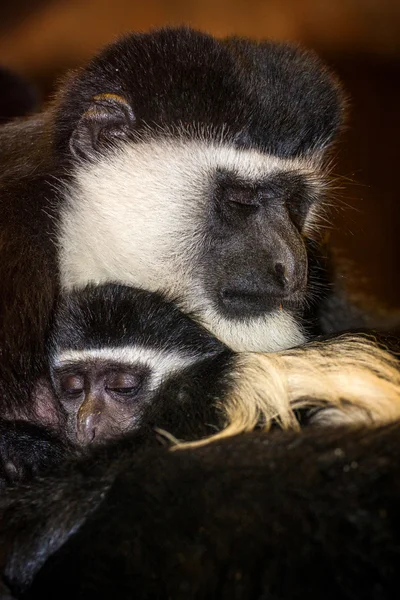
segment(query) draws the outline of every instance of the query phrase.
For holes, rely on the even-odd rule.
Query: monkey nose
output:
[[[90,413],[79,415],[78,413],[77,424],[77,439],[79,444],[84,445],[91,443],[95,440],[98,428],[99,422],[99,414]]]

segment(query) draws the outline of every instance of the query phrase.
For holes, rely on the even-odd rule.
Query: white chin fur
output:
[[[205,313],[199,312],[201,323],[219,339],[233,350],[238,352],[247,351],[251,352],[256,351],[273,352],[290,348],[303,344],[306,339],[296,320],[286,311],[277,311],[258,317],[247,320],[232,320],[221,317],[218,313],[206,309]]]
[[[210,188],[218,170],[227,170],[250,182],[255,182],[271,173],[282,171],[300,172],[315,182],[316,165],[305,159],[282,159],[254,150],[239,150],[226,143],[165,138],[146,142],[130,143],[94,162],[76,166],[73,185],[64,192],[66,200],[60,231],[60,259],[61,281],[64,288],[82,287],[89,283],[118,282],[164,293],[173,298],[182,297],[184,310],[197,312],[208,329],[233,349],[274,351],[290,347],[305,341],[300,328],[289,314],[282,311],[247,321],[231,321],[223,318],[208,307],[207,298],[202,298],[202,307],[193,302],[193,288],[200,287],[199,261],[206,237],[205,225],[209,208]]]

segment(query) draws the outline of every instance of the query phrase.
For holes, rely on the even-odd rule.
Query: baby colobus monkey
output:
[[[18,482],[54,466],[70,454],[79,454],[89,445],[99,444],[140,429],[142,444],[156,442],[153,429],[157,427],[172,432],[181,439],[188,441],[206,437],[223,428],[225,418],[217,405],[216,399],[223,401],[229,382],[229,374],[234,353],[202,327],[159,294],[116,284],[108,284],[101,286],[91,286],[65,294],[57,307],[51,335],[48,341],[48,371],[37,380],[32,396],[33,414],[28,423],[22,416],[14,423],[0,423],[0,483]]]
[[[67,437],[74,439],[80,444],[86,444],[109,438],[125,432],[134,427],[135,421],[139,419],[144,409],[146,401],[152,390],[151,385],[151,366],[136,364],[134,360],[127,364],[122,363],[111,356],[106,360],[88,355],[84,359],[78,352],[77,356],[60,363],[53,371],[53,381],[56,397],[63,407],[66,417]]]
[[[49,360],[51,386],[48,390],[61,406],[60,425],[70,441],[79,445],[100,443],[141,427],[154,421],[154,426],[172,428],[178,436],[185,434],[176,428],[184,410],[188,433],[194,436],[196,428],[201,431],[211,425],[217,428],[219,419],[212,415],[214,395],[223,396],[223,365],[227,367],[233,353],[206,330],[179,310],[175,305],[158,294],[116,284],[109,284],[101,286],[91,286],[66,294],[57,310],[53,333],[50,342]],[[38,394],[38,406],[46,399]],[[166,424],[164,412],[169,416]]]

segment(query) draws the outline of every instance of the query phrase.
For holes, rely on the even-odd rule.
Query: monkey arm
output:
[[[65,440],[58,437],[45,428],[26,421],[12,421],[0,420],[0,492],[6,485],[14,484],[32,477],[41,473],[62,461],[67,455],[72,453],[72,449]]]

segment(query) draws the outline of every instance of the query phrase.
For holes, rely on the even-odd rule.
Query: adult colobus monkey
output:
[[[284,428],[299,428],[298,409],[302,409],[303,423],[355,423],[373,424],[393,420],[400,417],[400,376],[397,360],[365,337],[344,336],[274,353],[235,353],[159,294],[115,284],[91,286],[65,294],[57,309],[49,342],[49,358],[48,373],[37,380],[32,396],[32,414],[29,422],[7,423],[11,431],[7,436],[6,424],[0,426],[0,484],[14,483],[51,467],[61,461],[67,453],[80,453],[86,446],[105,442],[133,431],[140,431],[141,444],[146,445],[154,443],[154,429],[161,429],[186,444],[203,444],[213,438],[223,437],[258,427],[269,428],[275,420]]]
[[[186,600],[258,600],[265,597],[280,600],[354,600],[386,600],[396,595],[400,554],[399,504],[400,500],[400,429],[398,424],[389,427],[348,432],[310,429],[299,434],[277,432],[267,435],[254,433],[216,442],[202,448],[170,452],[162,448],[137,451],[135,437],[106,448],[99,447],[89,459],[67,466],[57,476],[37,481],[32,488],[20,489],[0,497],[0,572],[5,583],[14,597],[22,600],[82,598],[86,600],[170,598]]]

